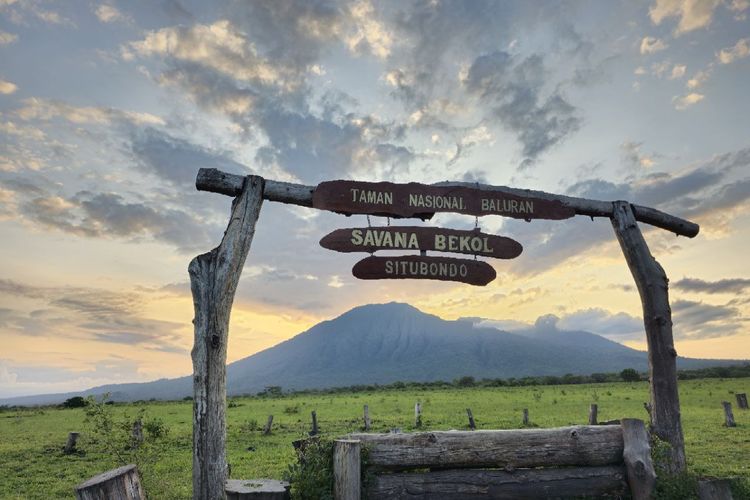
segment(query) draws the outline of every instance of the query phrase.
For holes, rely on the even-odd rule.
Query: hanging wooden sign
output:
[[[444,257],[422,256],[411,256],[381,257],[368,257],[356,263],[351,272],[357,278],[366,280],[383,279],[423,279],[460,282],[480,286],[484,286],[496,278],[496,273],[493,267],[482,261]]]
[[[559,201],[504,193],[462,186],[431,186],[417,183],[399,184],[384,182],[377,183],[339,180],[320,183],[315,189],[312,202],[314,208],[323,209],[346,214],[371,214],[387,216],[429,218],[433,213],[440,212],[460,213],[477,216],[494,215],[524,219],[550,219],[559,220],[575,216],[575,210]]]
[[[523,245],[510,238],[483,233],[478,230],[471,231],[426,227],[390,226],[382,227],[348,228],[335,230],[322,238],[319,244],[325,248],[341,252],[374,252],[380,250],[407,250],[436,251],[478,255],[503,259],[511,259],[521,255]]]

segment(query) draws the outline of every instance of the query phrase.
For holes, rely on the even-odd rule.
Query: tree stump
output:
[[[731,403],[724,401],[722,404],[724,408],[725,418],[725,427],[737,427],[735,422],[734,417],[732,410]]]
[[[269,415],[266,425],[264,427],[263,431],[263,435],[269,435],[271,432],[272,425],[273,419],[273,415]]]
[[[713,479],[709,480],[700,480],[698,483],[698,495],[700,500],[733,500],[733,494],[732,496],[730,481],[726,479]]]
[[[364,429],[365,431],[369,431],[371,426],[371,423],[369,413],[369,407],[368,405],[364,405]]]
[[[748,402],[747,398],[746,393],[738,393],[734,396],[736,396],[737,405],[739,409],[748,409]]]
[[[77,440],[81,433],[75,432],[70,432],[66,443],[64,447],[64,454],[72,454],[76,452],[76,448]]]
[[[596,404],[591,404],[590,407],[589,416],[588,421],[589,425],[597,425],[598,411],[598,405]]]
[[[115,469],[111,470],[96,476],[75,487],[75,492],[77,500],[145,500],[146,498],[144,491],[141,485],[136,465],[131,464]]]

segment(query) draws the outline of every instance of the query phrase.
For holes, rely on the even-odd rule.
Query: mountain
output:
[[[492,328],[478,326],[470,320],[447,321],[403,303],[387,303],[357,307],[332,320],[325,321],[280,344],[227,365],[227,390],[229,395],[254,394],[271,385],[280,386],[285,390],[413,381],[451,380],[468,375],[478,379],[613,372],[628,368],[644,371],[648,368],[646,352],[638,351],[588,332],[558,330],[552,323],[538,322],[534,327],[511,333]],[[151,382],[108,385],[74,393],[20,397],[0,400],[0,404],[46,404],[57,403],[75,395],[98,395],[109,392],[113,400],[178,399],[192,394],[192,376],[173,379],[164,379]],[[730,361],[678,358],[678,368],[691,369],[739,363]]]

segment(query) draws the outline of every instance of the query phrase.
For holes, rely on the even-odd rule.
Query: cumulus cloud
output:
[[[14,83],[1,79],[0,80],[0,94],[2,94],[6,95],[14,93],[17,89],[18,88]]]
[[[743,293],[746,289],[750,288],[750,279],[739,278],[725,279],[711,282],[696,278],[684,278],[671,284],[674,288],[689,292],[715,294],[738,294]]]
[[[672,303],[673,321],[673,331],[675,339],[713,338],[736,334],[741,331],[746,321],[738,309],[730,306],[715,305],[706,303],[686,300],[677,300]]]
[[[121,121],[141,125],[157,125],[164,124],[163,119],[150,113],[144,112],[125,111],[113,108],[88,106],[79,107],[60,101],[33,97],[22,100],[23,106],[13,113],[23,120],[38,120],[47,121],[57,118],[61,118],[75,124],[110,124],[117,121]]]
[[[655,166],[659,155],[655,154],[647,154],[642,151],[642,142],[627,141],[621,144],[620,147],[626,162],[631,165],[640,168],[650,168]]]
[[[654,4],[649,8],[649,14],[651,21],[656,25],[660,25],[666,18],[678,18],[678,23],[675,29],[675,35],[680,35],[698,29],[707,27],[712,21],[715,9],[722,3],[721,0],[655,0]]]
[[[17,35],[0,30],[0,46],[4,45],[8,45],[13,43],[18,39]]]
[[[649,54],[657,52],[665,49],[669,46],[662,40],[654,37],[647,36],[642,39],[640,46],[640,54]]]
[[[681,96],[675,96],[672,101],[676,109],[681,111],[686,109],[696,104],[704,99],[705,95],[696,92],[692,92]]]
[[[98,20],[104,23],[111,23],[119,21],[123,21],[129,19],[118,9],[113,5],[104,3],[98,6],[97,7],[94,12]]]
[[[733,47],[726,48],[717,53],[717,59],[722,64],[730,64],[739,59],[747,58],[750,54],[750,38],[744,38],[737,41]]]

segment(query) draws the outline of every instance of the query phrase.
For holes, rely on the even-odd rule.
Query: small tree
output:
[[[65,400],[61,405],[64,408],[79,408],[86,407],[88,404],[87,400],[80,396],[75,396]]]
[[[640,381],[640,375],[634,368],[628,368],[621,371],[620,376],[623,380],[623,381],[630,382]]]

